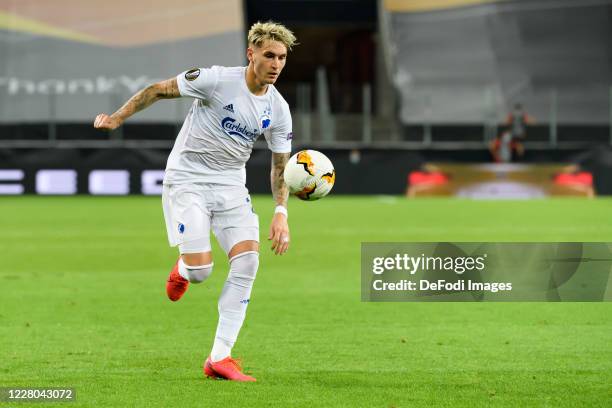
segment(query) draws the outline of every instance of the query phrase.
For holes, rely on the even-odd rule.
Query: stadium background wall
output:
[[[19,181],[0,180],[0,185],[20,183],[25,194],[36,194],[36,172],[45,169],[74,169],[77,174],[76,194],[89,194],[88,175],[93,170],[126,170],[129,174],[129,194],[142,194],[142,172],[148,170],[163,170],[169,153],[168,149],[129,149],[125,148],[93,149],[62,148],[58,149],[0,149],[0,169],[22,170],[25,176]],[[329,149],[317,148],[330,157],[336,167],[337,179],[333,193],[338,194],[401,194],[405,193],[408,172],[421,168],[425,162],[489,162],[490,158],[487,149],[457,150],[435,150],[431,149],[411,150],[389,149]],[[556,149],[528,151],[525,162],[563,162],[580,164],[583,169],[593,172],[596,192],[600,195],[612,195],[612,149],[603,147],[586,151],[575,149],[560,150]],[[269,194],[270,152],[264,148],[254,150],[247,167],[247,186],[252,193]]]

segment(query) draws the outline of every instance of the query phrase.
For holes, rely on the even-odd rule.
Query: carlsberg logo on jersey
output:
[[[236,136],[240,137],[249,141],[253,141],[257,139],[260,134],[257,130],[251,132],[246,126],[241,124],[234,119],[230,117],[226,117],[222,120],[221,125],[223,129],[228,135],[232,136]]]

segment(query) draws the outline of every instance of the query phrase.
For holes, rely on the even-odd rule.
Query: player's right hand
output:
[[[113,130],[120,126],[121,122],[117,119],[107,114],[101,113],[96,118],[94,122],[94,128],[98,129],[107,130]]]

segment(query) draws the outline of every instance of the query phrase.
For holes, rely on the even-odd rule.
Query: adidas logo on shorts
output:
[[[228,111],[232,113],[234,113],[233,104],[230,104],[225,106],[224,105],[223,109]]]

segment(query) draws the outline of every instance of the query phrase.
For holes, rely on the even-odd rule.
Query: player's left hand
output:
[[[268,240],[272,240],[272,245],[271,249],[277,255],[281,255],[286,252],[289,246],[290,239],[288,221],[287,223],[287,218],[284,214],[280,213],[275,213],[270,227],[270,232]]]

